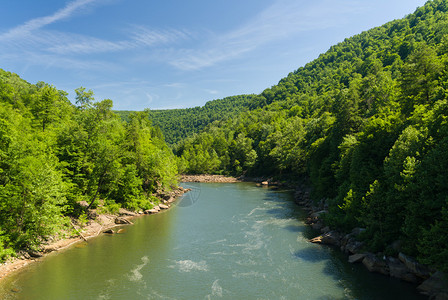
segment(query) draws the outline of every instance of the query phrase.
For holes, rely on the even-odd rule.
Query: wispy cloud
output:
[[[351,13],[358,11],[361,7],[358,2],[351,0],[338,1],[337,5],[332,0],[325,0],[310,4],[305,1],[287,0],[278,0],[273,4],[243,26],[227,33],[207,41],[198,49],[185,50],[179,53],[179,57],[172,59],[170,63],[178,69],[187,70],[195,70],[214,65],[217,63],[238,57],[268,43],[274,42],[284,38],[288,38],[293,37],[302,32],[325,29],[339,23],[339,27],[344,21],[340,19]]]
[[[66,35],[56,38],[52,38],[51,43],[44,43],[48,45],[47,51],[61,55],[84,54],[90,54],[110,52],[125,51],[141,48],[157,47],[178,42],[190,38],[190,34],[184,30],[169,29],[163,30],[154,30],[141,26],[132,26],[127,30],[128,38],[120,41],[111,41],[92,37],[77,35]],[[44,34],[48,37],[48,32]]]
[[[189,39],[191,36],[191,34],[185,30],[154,30],[147,28],[143,26],[135,26],[135,30],[132,34],[132,40],[142,45],[149,46],[159,45],[178,42],[178,41],[183,40]]]
[[[75,13],[89,5],[99,1],[100,0],[75,0],[77,1],[70,2],[63,8],[59,10],[52,15],[33,19],[8,31],[5,33],[0,35],[0,40],[19,38],[27,35],[36,30],[40,29],[45,26],[70,17]]]
[[[49,68],[54,66],[58,68],[68,68],[82,70],[88,69],[97,70],[103,68],[107,70],[117,70],[122,67],[119,63],[111,61],[107,62],[101,56],[91,57],[89,55],[104,53],[122,52],[140,49],[144,50],[168,45],[192,38],[193,34],[186,30],[172,29],[155,30],[141,25],[130,25],[119,32],[125,36],[117,40],[111,40],[69,32],[50,30],[48,26],[73,17],[97,5],[111,4],[111,0],[75,0],[67,4],[62,8],[50,15],[32,19],[0,34],[0,57],[8,57],[8,61],[14,61],[25,63],[30,66],[34,65]]]

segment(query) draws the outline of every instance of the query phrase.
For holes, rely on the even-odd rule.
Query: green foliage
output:
[[[66,93],[42,82],[32,85],[20,79],[17,75],[0,70],[0,261],[21,249],[35,248],[47,238],[68,227],[69,221],[68,216],[78,217],[80,223],[87,223],[86,213],[78,203],[81,199],[87,201],[90,208],[96,208],[100,199],[106,199],[105,210],[116,213],[121,206],[137,210],[151,208],[152,194],[176,186],[176,158],[165,143],[160,130],[151,126],[147,114],[135,114],[129,123],[123,122],[112,110],[112,101],[108,99],[94,103],[93,92],[80,88],[76,90],[78,107],[71,104],[66,97]]]
[[[112,100],[94,102],[93,92],[80,88],[76,90],[77,108],[67,101],[65,93],[43,83],[32,85],[23,81],[17,75],[0,71],[0,255],[11,248],[31,246],[64,224],[64,214],[75,213],[77,200],[84,199],[92,205],[99,199],[106,199],[105,209],[116,210],[121,206],[136,210],[150,208],[157,201],[151,195],[175,185],[177,172],[246,175],[265,175],[291,178],[308,177],[313,187],[312,197],[330,199],[325,221],[348,232],[354,227],[365,227],[364,240],[371,251],[390,251],[392,242],[400,239],[404,252],[448,271],[446,246],[448,215],[448,54],[448,0],[432,0],[406,17],[359,34],[332,47],[317,59],[291,73],[277,84],[257,95],[242,95],[209,102],[203,107],[180,110],[146,111],[137,113],[121,112],[124,123],[112,110]],[[176,158],[164,141],[164,135],[176,154]]]
[[[208,124],[202,131],[181,141],[174,148],[183,169],[191,173],[202,173],[264,175],[292,177],[307,176],[312,184],[314,198],[329,198],[329,210],[324,219],[331,225],[348,231],[357,226],[366,227],[364,237],[371,251],[390,251],[392,242],[401,240],[405,252],[446,270],[446,251],[437,251],[446,244],[447,228],[448,160],[448,54],[448,0],[433,0],[406,17],[362,33],[332,47],[317,59],[291,73],[274,86],[253,97],[246,111],[227,119]]]
[[[146,113],[154,126],[160,127],[164,134],[167,143],[172,145],[177,143],[181,140],[203,129],[209,124],[219,120],[224,120],[241,112],[246,111],[254,95],[241,95],[237,96],[233,96],[207,102],[204,106],[184,109],[154,110],[150,110]],[[115,111],[124,120],[129,121],[132,111]]]

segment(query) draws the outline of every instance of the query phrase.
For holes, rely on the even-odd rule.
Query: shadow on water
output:
[[[292,252],[293,257],[309,262],[313,262],[315,263],[327,260],[329,260],[326,251],[318,247],[313,247],[313,245],[310,245],[309,247],[301,249],[293,253]]]
[[[303,232],[304,230],[304,229],[303,225],[299,226],[300,225],[287,225],[289,226],[285,226],[282,228],[290,232],[296,233]]]

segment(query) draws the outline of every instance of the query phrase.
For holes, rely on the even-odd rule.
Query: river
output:
[[[184,195],[172,209],[159,214],[137,218],[133,226],[127,226],[122,234],[104,235],[48,256],[40,262],[33,264],[1,282],[0,289],[1,299],[191,299],[426,299],[417,294],[414,286],[385,276],[370,273],[361,266],[347,263],[347,257],[335,249],[309,243],[308,239],[313,236],[312,230],[304,224],[305,213],[293,202],[292,192],[259,187],[251,183],[189,183],[183,185],[193,190]]]

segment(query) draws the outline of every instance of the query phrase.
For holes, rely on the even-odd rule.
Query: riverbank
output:
[[[433,269],[428,266],[418,263],[414,258],[408,256],[401,252],[399,240],[390,246],[399,254],[396,256],[388,256],[383,253],[372,253],[365,250],[364,243],[357,237],[366,229],[360,228],[356,228],[348,233],[332,229],[325,224],[322,217],[328,212],[328,199],[323,199],[316,203],[310,197],[310,191],[303,185],[297,189],[295,195],[295,201],[300,206],[308,213],[308,217],[305,222],[315,230],[321,233],[321,234],[311,239],[310,242],[339,248],[341,252],[345,253],[349,262],[353,264],[360,263],[364,265],[367,270],[402,280],[414,284],[420,293],[427,296],[431,299],[448,300],[448,277],[443,273]]]
[[[221,175],[220,175],[198,174],[200,175],[181,175],[180,178],[180,182],[192,182],[211,183],[231,183],[244,181],[242,179],[234,177],[222,175]]]
[[[4,263],[0,264],[0,281],[8,276],[33,263],[41,260],[47,255],[53,252],[62,250],[81,242],[86,242],[90,239],[96,237],[101,234],[107,234],[120,233],[120,230],[113,230],[114,228],[123,226],[132,225],[132,219],[150,214],[154,214],[170,208],[172,203],[180,196],[189,190],[181,187],[171,192],[158,195],[161,203],[150,210],[146,211],[134,212],[121,208],[117,214],[97,214],[97,209],[90,209],[88,213],[92,217],[83,225],[77,224],[76,220],[71,220],[71,224],[74,231],[70,232],[63,232],[56,236],[49,238],[48,242],[41,245],[39,251],[31,251],[18,253],[18,257],[10,259]]]

